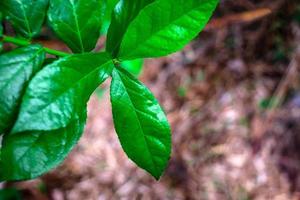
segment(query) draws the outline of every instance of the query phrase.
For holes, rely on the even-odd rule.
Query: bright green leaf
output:
[[[82,134],[86,116],[72,120],[67,127],[51,131],[36,131],[22,132],[22,134],[6,134],[3,139],[1,152],[0,167],[0,180],[23,180],[36,178],[44,173],[57,166],[67,155],[78,141]]]
[[[48,16],[49,22],[52,28],[57,35],[61,39],[71,48],[73,52],[77,53],[88,52],[94,49],[100,34],[101,26],[103,21],[105,5],[105,0],[50,0],[50,7],[48,12]]]
[[[93,92],[109,75],[111,71],[112,62],[110,56],[106,53],[89,53],[87,54],[74,55],[67,57],[65,57],[47,66],[36,75],[30,83],[23,98],[19,115],[12,131],[12,133],[36,130],[44,131],[57,129],[65,127],[85,109],[90,96]]]
[[[129,26],[121,44],[119,56],[118,57],[122,59],[130,59],[165,56],[181,49],[196,36],[205,26],[212,14],[219,0],[174,0],[171,2],[168,0],[158,0],[143,9],[139,14],[132,22]]]
[[[142,70],[143,64],[144,63],[143,59],[138,59],[134,60],[131,60],[122,62],[122,67],[131,73],[135,76],[138,77],[140,74]]]
[[[41,67],[45,58],[45,54],[42,47],[38,45],[32,45],[27,47],[21,48],[2,55],[0,57],[0,134],[8,131],[12,126],[16,117],[21,98],[30,79]]]
[[[152,93],[142,84],[123,69],[115,68],[112,73],[111,96],[112,109],[115,127],[117,133],[122,146],[128,157],[134,161],[137,165],[146,170],[157,179],[161,176],[167,165],[170,156],[171,146],[171,138],[169,125],[165,115]]]
[[[119,49],[123,36],[125,33],[129,24],[139,13],[144,7],[153,2],[155,1],[153,0],[120,0],[116,6],[112,14],[110,27],[109,27],[107,39],[107,43],[106,48],[108,52],[112,53],[113,56],[117,56]]]
[[[46,10],[48,6],[48,0],[1,0],[0,2],[0,6],[5,15],[8,17],[16,31],[23,36],[27,38],[31,38],[39,34],[40,31],[45,18]]]

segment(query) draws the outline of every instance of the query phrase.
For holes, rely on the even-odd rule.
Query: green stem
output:
[[[16,38],[8,36],[3,35],[2,39],[0,39],[0,41],[2,40],[3,42],[8,43],[12,43],[18,46],[27,46],[31,44],[31,42],[27,40],[19,38]],[[60,51],[44,47],[43,47],[46,53],[47,52],[49,54],[57,56],[62,57],[70,55],[70,54]]]
[[[20,39],[8,36],[3,35],[3,37],[2,41],[8,43],[12,43],[19,46],[25,46],[30,45],[30,41],[28,41],[24,39]]]
[[[57,50],[44,47],[45,52],[49,53],[47,54],[55,55],[61,57],[69,56],[71,54],[69,54],[65,52],[59,51]]]

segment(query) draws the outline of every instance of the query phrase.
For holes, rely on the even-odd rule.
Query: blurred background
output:
[[[171,161],[165,174],[158,183],[145,172],[135,166],[122,151],[113,127],[107,82],[97,90],[90,100],[88,110],[88,121],[83,138],[61,166],[36,180],[16,183],[4,183],[3,187],[11,188],[0,192],[5,199],[24,199],[85,200],[128,199],[181,200],[185,199],[198,200],[247,200],[254,199],[295,200],[300,199],[300,0],[221,0],[216,12],[204,31],[182,51],[164,58],[126,63],[125,67],[138,76],[154,93],[164,107],[172,128],[173,147]],[[62,44],[48,35],[48,30],[44,30],[44,36],[39,40],[47,46],[58,49],[66,49]],[[99,40],[98,50],[104,47],[105,36]]]

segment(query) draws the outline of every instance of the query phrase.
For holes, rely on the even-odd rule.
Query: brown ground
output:
[[[94,95],[89,104],[89,118],[84,136],[63,165],[37,180],[15,184],[27,199],[83,200],[122,199],[154,199],[169,200],[194,199],[222,200],[273,199],[277,200],[300,199],[300,95],[299,91],[300,49],[300,2],[295,0],[222,0],[213,20],[204,32],[183,51],[166,58],[147,60],[141,79],[156,94],[166,111],[173,131],[173,152],[169,167],[161,180],[157,182],[146,173],[135,166],[122,151],[113,128],[108,91],[101,100]]]

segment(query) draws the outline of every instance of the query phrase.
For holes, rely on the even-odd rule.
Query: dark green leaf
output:
[[[124,59],[129,59],[153,57],[157,57],[164,56],[177,51],[181,49],[201,31],[211,16],[219,0],[173,0],[170,4],[170,0],[158,0],[153,3],[142,10],[129,26],[121,44],[119,58]]]
[[[13,26],[18,33],[27,38],[31,38],[34,36],[38,35],[40,31],[45,18],[46,10],[48,6],[48,0],[1,0],[0,2],[0,6],[5,15],[9,18],[12,23]]]
[[[277,108],[280,103],[280,98],[278,98],[274,96],[274,97],[267,98],[263,99],[259,102],[259,108],[262,110],[267,110]]]
[[[32,45],[27,47],[21,48],[2,55],[0,57],[0,134],[6,132],[10,129],[13,124],[17,114],[19,105],[26,86],[30,79],[41,67],[45,58],[45,54],[42,47],[38,45]]]
[[[0,200],[22,200],[21,196],[21,192],[14,188],[8,188],[4,189],[1,189],[0,192]]]
[[[112,53],[113,56],[117,56],[119,49],[123,36],[125,33],[129,24],[139,13],[144,7],[153,2],[155,1],[153,0],[120,0],[116,6],[112,14],[111,20],[111,24],[108,31],[107,42],[107,47],[106,47],[108,52]]]
[[[75,119],[69,123],[67,127],[51,131],[36,131],[22,132],[22,134],[6,134],[3,139],[1,152],[0,171],[0,180],[22,180],[35,178],[55,167],[64,160],[64,159],[78,141],[82,134],[86,116],[84,115],[83,117]]]
[[[129,158],[133,160],[136,164],[150,173],[157,179],[160,177],[167,165],[170,156],[171,142],[170,128],[165,115],[155,98],[149,90],[137,80],[124,70],[115,68],[112,73],[113,78],[111,86],[111,99],[114,122],[116,131],[123,148]]]
[[[86,54],[74,55],[65,57],[47,66],[36,75],[30,83],[23,98],[19,115],[12,131],[13,133],[26,131],[39,130],[44,131],[58,129],[67,126],[74,117],[78,116],[86,107],[87,102],[90,96],[100,83],[101,84],[109,75],[111,70],[112,62],[110,56],[106,53],[90,53]]]
[[[99,37],[102,23],[104,15],[105,4],[105,0],[50,0],[50,7],[48,12],[48,16],[50,24],[56,34],[71,48],[73,52],[77,53],[86,52],[93,50]]]

